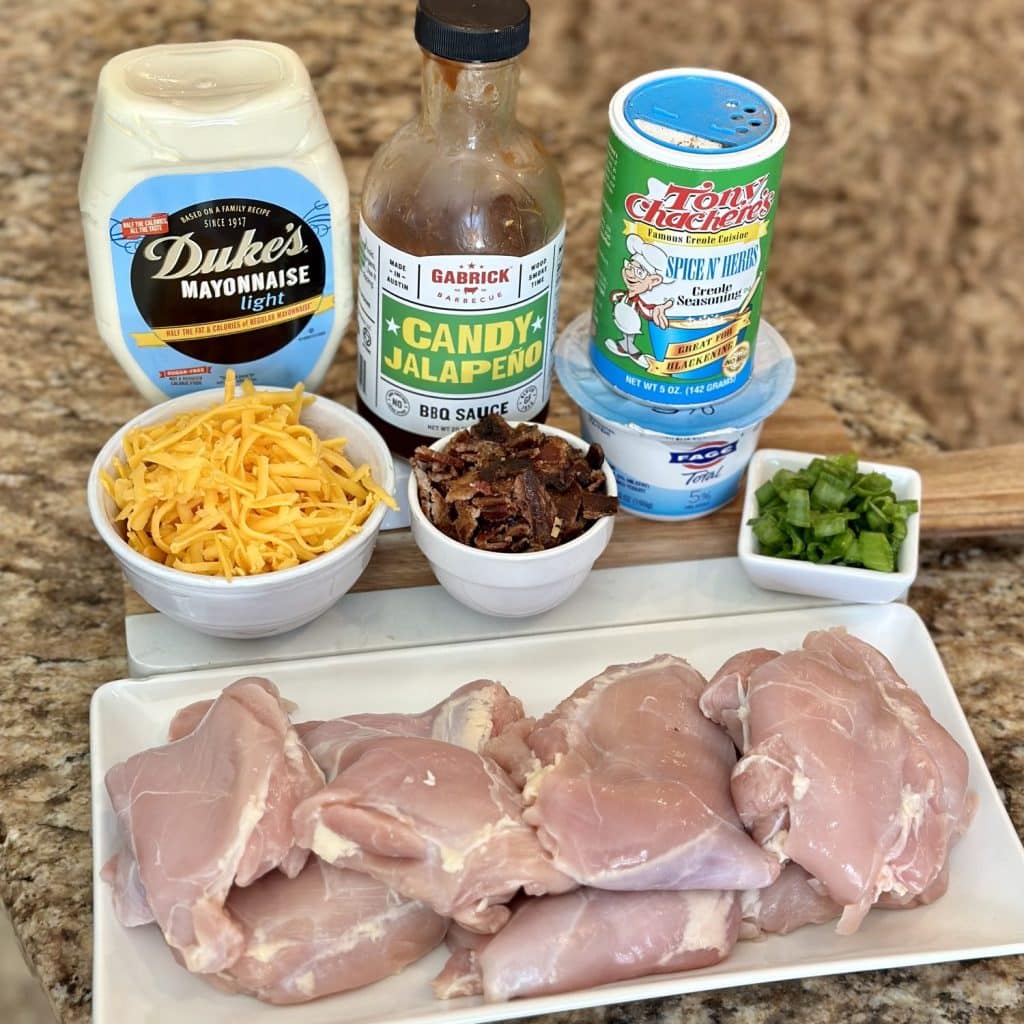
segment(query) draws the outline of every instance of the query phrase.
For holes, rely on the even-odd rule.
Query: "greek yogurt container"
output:
[[[674,522],[704,516],[727,504],[737,493],[744,473],[756,447],[764,420],[781,406],[791,392],[795,379],[795,361],[783,337],[766,321],[761,321],[750,384],[736,395],[717,403],[680,409],[643,404],[613,391],[595,369],[590,357],[590,317],[583,313],[570,324],[556,344],[555,368],[562,386],[580,408],[581,434],[585,440],[601,445],[617,480],[621,507],[639,517]]]

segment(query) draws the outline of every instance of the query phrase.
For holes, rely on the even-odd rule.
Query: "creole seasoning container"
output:
[[[524,0],[419,0],[414,33],[423,51],[421,113],[379,149],[368,170],[362,196],[358,293],[358,390],[360,411],[379,429],[395,453],[409,457],[414,449],[494,411],[514,420],[544,420],[549,397],[564,231],[563,193],[558,173],[539,141],[514,119],[519,56],[528,43],[530,7]]]
[[[222,384],[228,367],[260,384],[289,387],[299,381],[317,389],[350,318],[352,301],[348,186],[337,150],[329,134],[306,69],[295,52],[276,43],[236,40],[155,46],[119,54],[103,67],[79,185],[79,194],[97,325],[102,338],[141,392],[152,401]]]
[[[597,372],[618,392],[653,406],[687,407],[719,402],[742,389],[751,377],[784,149],[789,129],[788,115],[778,100],[755,83],[720,71],[679,69],[651,73],[622,86],[609,104],[610,132],[598,253],[590,354]]]

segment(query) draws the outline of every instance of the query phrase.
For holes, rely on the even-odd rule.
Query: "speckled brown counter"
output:
[[[62,1021],[81,1022],[89,1018],[91,941],[88,755],[88,702],[96,685],[125,674],[122,588],[112,560],[92,531],[82,497],[87,469],[103,440],[144,405],[99,341],[93,325],[75,191],[95,77],[104,58],[120,49],[171,39],[258,35],[294,45],[308,63],[356,190],[371,152],[414,108],[415,50],[405,36],[410,4],[334,4],[331,15],[310,15],[309,4],[182,3],[155,7],[76,0],[67,6],[14,1],[0,33],[5,72],[0,99],[10,117],[0,136],[0,575],[0,614],[4,643],[0,653],[0,890],[26,953]],[[1024,827],[1024,621],[1024,542],[925,545],[923,570],[911,598],[932,631],[1018,832]],[[558,1021],[842,1021],[923,1022],[1024,1020],[1024,961],[1004,959],[762,986],[564,1015]],[[937,443],[921,417],[861,374],[832,331],[819,331],[780,298],[770,281],[767,314],[790,340],[800,364],[799,394],[824,398],[838,410],[865,453],[884,456]],[[564,319],[588,305],[603,154],[603,85],[588,89],[585,107],[571,108],[535,62],[524,83],[523,113],[544,131],[563,168],[568,194],[568,248],[562,308]],[[602,70],[610,88],[637,69],[620,72],[605,55],[595,66],[578,53],[561,78]],[[339,397],[351,396],[351,341],[322,390]],[[75,19],[75,33],[63,32],[63,18]],[[787,216],[784,190],[779,226]]]

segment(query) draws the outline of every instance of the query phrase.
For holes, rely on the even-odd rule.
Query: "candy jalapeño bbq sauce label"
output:
[[[361,222],[358,322],[358,388],[363,401],[382,419],[415,435],[440,436],[493,412],[518,420],[531,420],[546,404],[550,395],[552,350],[564,232],[543,248],[523,257],[468,254],[416,257],[389,246]]]

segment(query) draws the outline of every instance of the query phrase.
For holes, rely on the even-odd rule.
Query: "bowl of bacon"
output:
[[[408,493],[413,536],[442,586],[457,600],[475,610],[499,617],[524,617],[539,614],[559,605],[578,589],[609,542],[618,505],[616,481],[600,447],[558,428],[532,423],[511,423],[493,414],[414,453]]]
[[[304,394],[300,385],[293,389],[254,388],[248,381],[237,391],[230,371],[222,395],[212,391],[194,392],[150,408],[116,432],[95,458],[86,488],[92,524],[117,559],[129,584],[153,607],[174,620],[206,634],[238,638],[270,636],[295,628],[322,614],[352,587],[368,563],[387,507],[393,507],[394,471],[388,449],[376,431],[354,412],[323,397]]]

